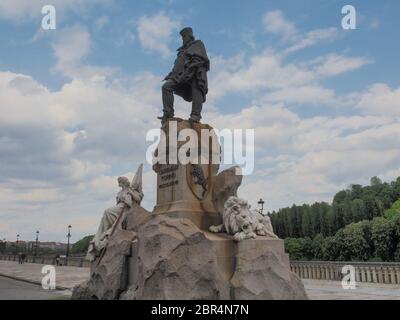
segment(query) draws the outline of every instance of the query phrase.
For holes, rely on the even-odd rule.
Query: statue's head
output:
[[[182,36],[183,44],[187,44],[189,42],[194,40],[195,38],[193,34],[193,32],[192,28],[188,27],[186,27],[180,31],[180,35]]]
[[[128,178],[124,177],[118,177],[118,183],[120,187],[125,188],[129,187],[130,186],[130,182],[129,182]]]

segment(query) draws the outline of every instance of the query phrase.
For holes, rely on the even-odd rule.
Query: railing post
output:
[[[367,282],[367,277],[366,275],[367,271],[366,273],[367,268],[363,267],[362,268],[362,282]]]
[[[367,268],[367,282],[372,282],[371,271],[371,267],[367,267],[366,270]]]
[[[362,282],[362,280],[360,276],[360,268],[359,266],[355,266],[355,278],[356,282]]]
[[[396,277],[394,267],[390,267],[391,280],[391,284],[396,284]]]
[[[382,267],[384,268],[385,280],[385,282],[383,282],[387,284],[391,283],[389,271],[387,266]]]

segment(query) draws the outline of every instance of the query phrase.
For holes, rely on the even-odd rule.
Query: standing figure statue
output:
[[[158,118],[163,122],[174,117],[174,94],[181,96],[185,100],[192,103],[192,111],[189,120],[193,122],[199,122],[201,118],[202,105],[206,100],[206,96],[208,92],[208,86],[207,73],[210,68],[210,62],[208,58],[204,44],[201,40],[195,40],[191,27],[187,27],[180,31],[183,41],[183,45],[177,50],[178,52],[172,71],[165,77],[166,82],[162,85],[163,116]]]
[[[134,202],[140,204],[143,198],[142,183],[142,175],[143,165],[140,165],[133,179],[132,184],[130,182],[127,177],[118,177],[118,184],[121,189],[118,193],[116,199],[116,205],[105,210],[97,232],[93,239],[90,243],[87,255],[87,260],[94,261],[98,255],[99,256],[101,250],[106,246],[108,238],[112,235],[125,210],[131,208]]]

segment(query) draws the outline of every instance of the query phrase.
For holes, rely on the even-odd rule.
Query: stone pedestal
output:
[[[220,218],[212,201],[212,189],[214,180],[219,168],[220,154],[220,147],[218,139],[210,125],[198,123],[192,123],[186,120],[178,119],[168,121],[160,128],[165,135],[165,140],[162,139],[157,149],[156,154],[158,161],[152,166],[157,175],[157,202],[152,213],[159,214],[167,214],[174,217],[188,218],[200,228],[205,229],[214,224],[220,223]],[[198,161],[191,161],[187,164],[183,164],[178,160],[179,153],[188,145],[189,137],[183,140],[189,131],[195,135],[190,137],[197,147],[186,150],[185,154],[195,156]],[[204,179],[203,184],[196,175],[196,170]],[[161,163],[159,159],[163,159]]]
[[[132,246],[132,256],[128,259],[129,288],[120,298],[125,299],[143,299],[226,300],[251,299],[282,300],[308,299],[300,279],[290,269],[288,256],[284,251],[283,241],[279,239],[270,239],[263,237],[238,243],[234,241],[232,237],[226,234],[213,234],[199,229],[188,219],[171,218],[166,215],[160,215],[144,225],[138,234],[139,241]]]

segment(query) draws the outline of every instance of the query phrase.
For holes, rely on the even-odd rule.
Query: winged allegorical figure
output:
[[[124,211],[131,208],[134,202],[140,205],[143,198],[142,183],[142,179],[143,165],[141,164],[138,169],[131,184],[127,177],[118,177],[118,184],[121,188],[116,197],[116,205],[105,210],[96,234],[90,243],[87,255],[87,259],[94,261],[101,251],[106,245],[108,239],[113,233]]]

